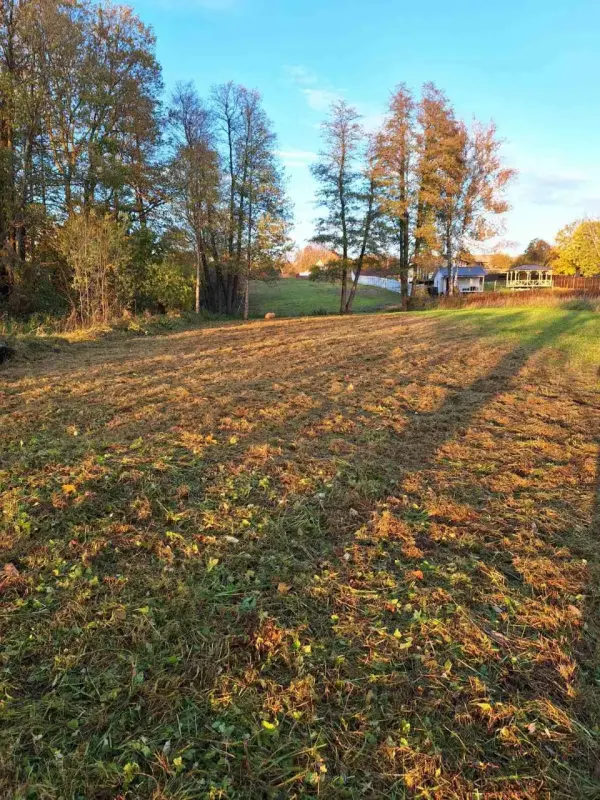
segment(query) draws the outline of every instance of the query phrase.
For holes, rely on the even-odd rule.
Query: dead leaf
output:
[[[279,582],[277,587],[277,591],[281,594],[285,595],[289,593],[291,586],[288,584],[281,582]]]

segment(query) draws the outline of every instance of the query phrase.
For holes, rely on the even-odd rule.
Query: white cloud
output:
[[[579,205],[586,186],[590,184],[587,178],[576,174],[559,172],[547,173],[524,171],[519,175],[520,199],[535,205],[552,206],[558,205],[563,206]]]
[[[318,81],[316,73],[304,65],[289,65],[283,68],[288,78],[290,78],[292,82],[299,86],[315,85]]]
[[[277,152],[284,165],[290,168],[306,167],[312,163],[317,158],[317,154],[314,152],[291,148],[286,150],[281,150]]]
[[[337,92],[327,89],[320,89],[304,88],[302,91],[310,108],[316,111],[324,111],[328,110],[331,104],[342,98],[341,95]]]

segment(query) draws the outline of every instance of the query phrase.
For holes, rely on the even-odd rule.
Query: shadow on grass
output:
[[[355,372],[381,380],[381,369],[401,342],[397,329],[381,343],[369,341],[367,327],[353,350],[341,350],[325,324],[317,329],[332,340],[330,351],[287,352],[287,398],[315,387],[322,403],[303,412],[301,405],[288,407],[309,425],[323,424],[336,408],[341,412],[306,445],[312,494],[288,499],[281,480],[270,485],[252,474],[250,447],[203,456],[173,444],[175,415],[164,395],[146,412],[140,385],[134,386],[127,411],[138,421],[106,455],[122,460],[120,470],[109,480],[99,473],[75,509],[63,498],[42,497],[37,515],[48,539],[64,538],[64,549],[51,554],[61,582],[74,581],[60,606],[52,608],[52,635],[40,625],[47,649],[36,652],[31,623],[10,652],[17,666],[8,723],[22,722],[21,734],[11,739],[23,782],[46,784],[56,797],[82,793],[82,763],[89,766],[89,796],[107,796],[121,781],[124,764],[139,761],[150,779],[128,790],[184,797],[231,790],[248,797],[281,796],[299,784],[316,793],[324,751],[331,781],[320,792],[339,797],[406,796],[403,776],[418,757],[398,740],[407,714],[417,732],[428,727],[427,714],[452,726],[456,694],[422,659],[391,654],[385,667],[375,664],[378,617],[368,621],[362,646],[348,652],[331,637],[331,614],[347,602],[368,617],[369,593],[385,570],[377,545],[364,570],[343,558],[347,547],[365,551],[371,545],[355,538],[357,526],[365,528],[403,481],[434,466],[440,449],[466,432],[479,414],[499,396],[511,390],[531,356],[577,326],[577,320],[559,320],[541,327],[468,385],[450,388],[436,412],[406,413],[406,426],[398,434],[380,425],[376,412],[343,409],[319,384],[325,371],[341,381]],[[483,721],[470,729],[480,737],[472,749],[500,763],[489,782],[464,747],[451,753],[452,736],[419,742],[427,769],[425,791],[434,791],[443,767],[467,774],[463,786],[444,786],[445,797],[467,796],[462,789],[492,791],[496,775],[530,774],[526,764],[503,750]],[[274,400],[282,390],[271,388],[278,371],[268,363],[276,344],[260,345],[265,328],[240,333],[250,352],[249,374],[230,381],[231,403],[245,403],[249,388]],[[230,514],[234,539],[245,522],[235,511],[251,509],[252,538],[214,565],[210,531],[223,532],[218,515]],[[265,417],[257,420],[253,442],[282,448],[281,460],[292,460],[291,420]],[[458,352],[478,335],[453,322],[436,337],[437,359],[454,363]],[[337,476],[323,475],[328,437],[352,438],[343,426],[355,424],[357,451],[337,457]],[[102,600],[89,599],[82,576],[69,574],[71,560],[108,579]],[[158,432],[163,438],[146,446],[131,439],[153,426],[160,404],[172,426]],[[214,515],[198,539],[185,510],[200,503]],[[99,371],[94,395],[100,417],[115,416]],[[352,592],[327,591],[328,574],[347,569]],[[200,422],[191,396],[175,420],[192,428]],[[167,743],[185,757],[185,769],[160,765]],[[143,362],[152,373],[150,388],[166,378],[159,358]],[[138,487],[165,516],[153,527]],[[219,382],[211,396],[200,381],[196,387],[205,405],[218,404]],[[398,555],[387,568],[400,581],[408,564]],[[183,352],[174,354],[173,380],[185,378],[183,358]],[[550,766],[557,753],[541,751],[533,768]],[[398,763],[383,765],[385,746],[397,751]],[[278,732],[259,727],[261,720],[282,719]],[[41,540],[33,562],[54,545]],[[28,734],[43,722],[45,737],[40,740]],[[121,586],[128,586],[126,617],[121,604]],[[122,353],[103,367],[108,370],[127,356]],[[381,687],[372,677],[390,680],[390,690]],[[512,578],[517,593],[523,578],[516,572]],[[215,490],[228,490],[225,507]],[[123,377],[141,367],[125,364]],[[340,656],[357,669],[349,673]],[[312,706],[316,718],[302,719]],[[404,509],[417,518],[423,509]],[[469,675],[484,680],[477,667]],[[45,451],[48,470],[54,456]],[[176,494],[184,483],[189,494]]]

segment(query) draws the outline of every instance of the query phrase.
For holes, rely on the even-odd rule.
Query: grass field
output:
[[[339,310],[340,300],[340,285],[293,278],[282,279],[272,282],[252,281],[250,292],[250,311],[252,316],[262,316],[271,311],[279,317],[308,316],[325,313],[334,314]],[[359,285],[353,306],[354,312],[372,311],[400,304],[399,294],[373,286]]]
[[[156,336],[80,344],[32,363],[14,363],[0,372],[2,529],[0,539],[0,797],[48,799],[327,798],[412,798],[510,800],[600,797],[600,571],[598,482],[600,313],[510,308],[228,324]]]

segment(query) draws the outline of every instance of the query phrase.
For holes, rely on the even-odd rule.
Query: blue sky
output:
[[[259,90],[278,134],[280,151],[287,168],[296,221],[297,241],[309,239],[315,214],[309,165],[319,147],[319,126],[332,99],[343,97],[358,108],[368,126],[377,125],[392,87],[403,80],[416,89],[430,79],[447,92],[461,117],[495,121],[505,142],[504,160],[520,172],[509,196],[513,207],[507,216],[504,239],[517,251],[535,236],[551,239],[563,225],[585,215],[600,215],[600,2],[596,0],[507,0],[501,3],[466,0],[411,0],[140,0],[131,3],[144,21],[155,28],[166,87],[180,80],[193,80],[201,93],[207,93],[212,85],[231,79]]]

